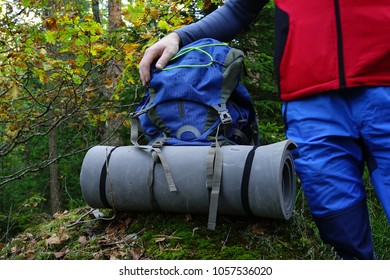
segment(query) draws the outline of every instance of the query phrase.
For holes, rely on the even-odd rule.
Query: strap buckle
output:
[[[156,142],[152,143],[152,147],[155,148],[161,148],[163,146],[163,142],[161,141],[154,141]]]
[[[232,118],[228,111],[228,110],[225,103],[221,103],[221,104],[214,105],[213,107],[218,113],[221,120],[222,124],[228,124],[232,123]]]

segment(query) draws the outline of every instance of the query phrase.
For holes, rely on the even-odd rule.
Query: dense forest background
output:
[[[130,114],[145,91],[139,80],[137,67],[144,50],[166,34],[179,27],[199,19],[223,4],[220,0],[181,0],[175,1],[143,0],[84,0],[80,1],[68,0],[6,0],[0,2],[0,245],[8,242],[18,234],[32,227],[49,220],[56,214],[85,206],[79,183],[79,174],[83,157],[88,149],[96,145],[130,145]],[[262,144],[273,143],[284,139],[283,125],[273,70],[272,58],[274,46],[273,33],[273,2],[271,1],[263,10],[252,28],[229,43],[245,51],[246,57],[246,74],[242,80],[252,94],[258,114]],[[377,245],[389,245],[388,225],[371,189],[368,189]],[[301,213],[300,221],[309,225],[315,237],[315,229],[308,214],[302,193],[298,189],[297,208]],[[377,254],[382,258],[390,258],[389,249],[384,249]],[[319,258],[310,254],[309,258]]]

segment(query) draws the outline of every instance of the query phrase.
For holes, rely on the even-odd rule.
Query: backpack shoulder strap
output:
[[[222,103],[226,103],[235,89],[239,81],[243,65],[244,53],[240,50],[233,48],[231,48],[226,56],[224,63],[223,73],[222,90]]]

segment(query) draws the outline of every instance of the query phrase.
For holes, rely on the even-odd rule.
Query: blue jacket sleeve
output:
[[[202,38],[212,38],[226,42],[232,40],[237,35],[248,27],[256,18],[262,7],[270,0],[228,0],[224,5],[207,16],[198,21],[175,31],[181,39],[181,45],[183,46]]]

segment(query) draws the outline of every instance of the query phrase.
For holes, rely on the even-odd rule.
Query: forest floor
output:
[[[41,224],[28,229],[16,236],[7,244],[0,243],[0,259],[49,260],[59,259],[76,260],[105,260],[109,259],[140,260],[150,259],[157,260],[189,260],[254,260],[258,259],[275,260],[283,260],[338,259],[333,250],[319,239],[317,229],[304,209],[296,209],[291,219],[287,221],[252,217],[236,217],[218,216],[216,231],[207,230],[207,215],[166,214],[162,213],[115,213],[111,210],[96,210],[86,207],[56,213],[52,218]]]

